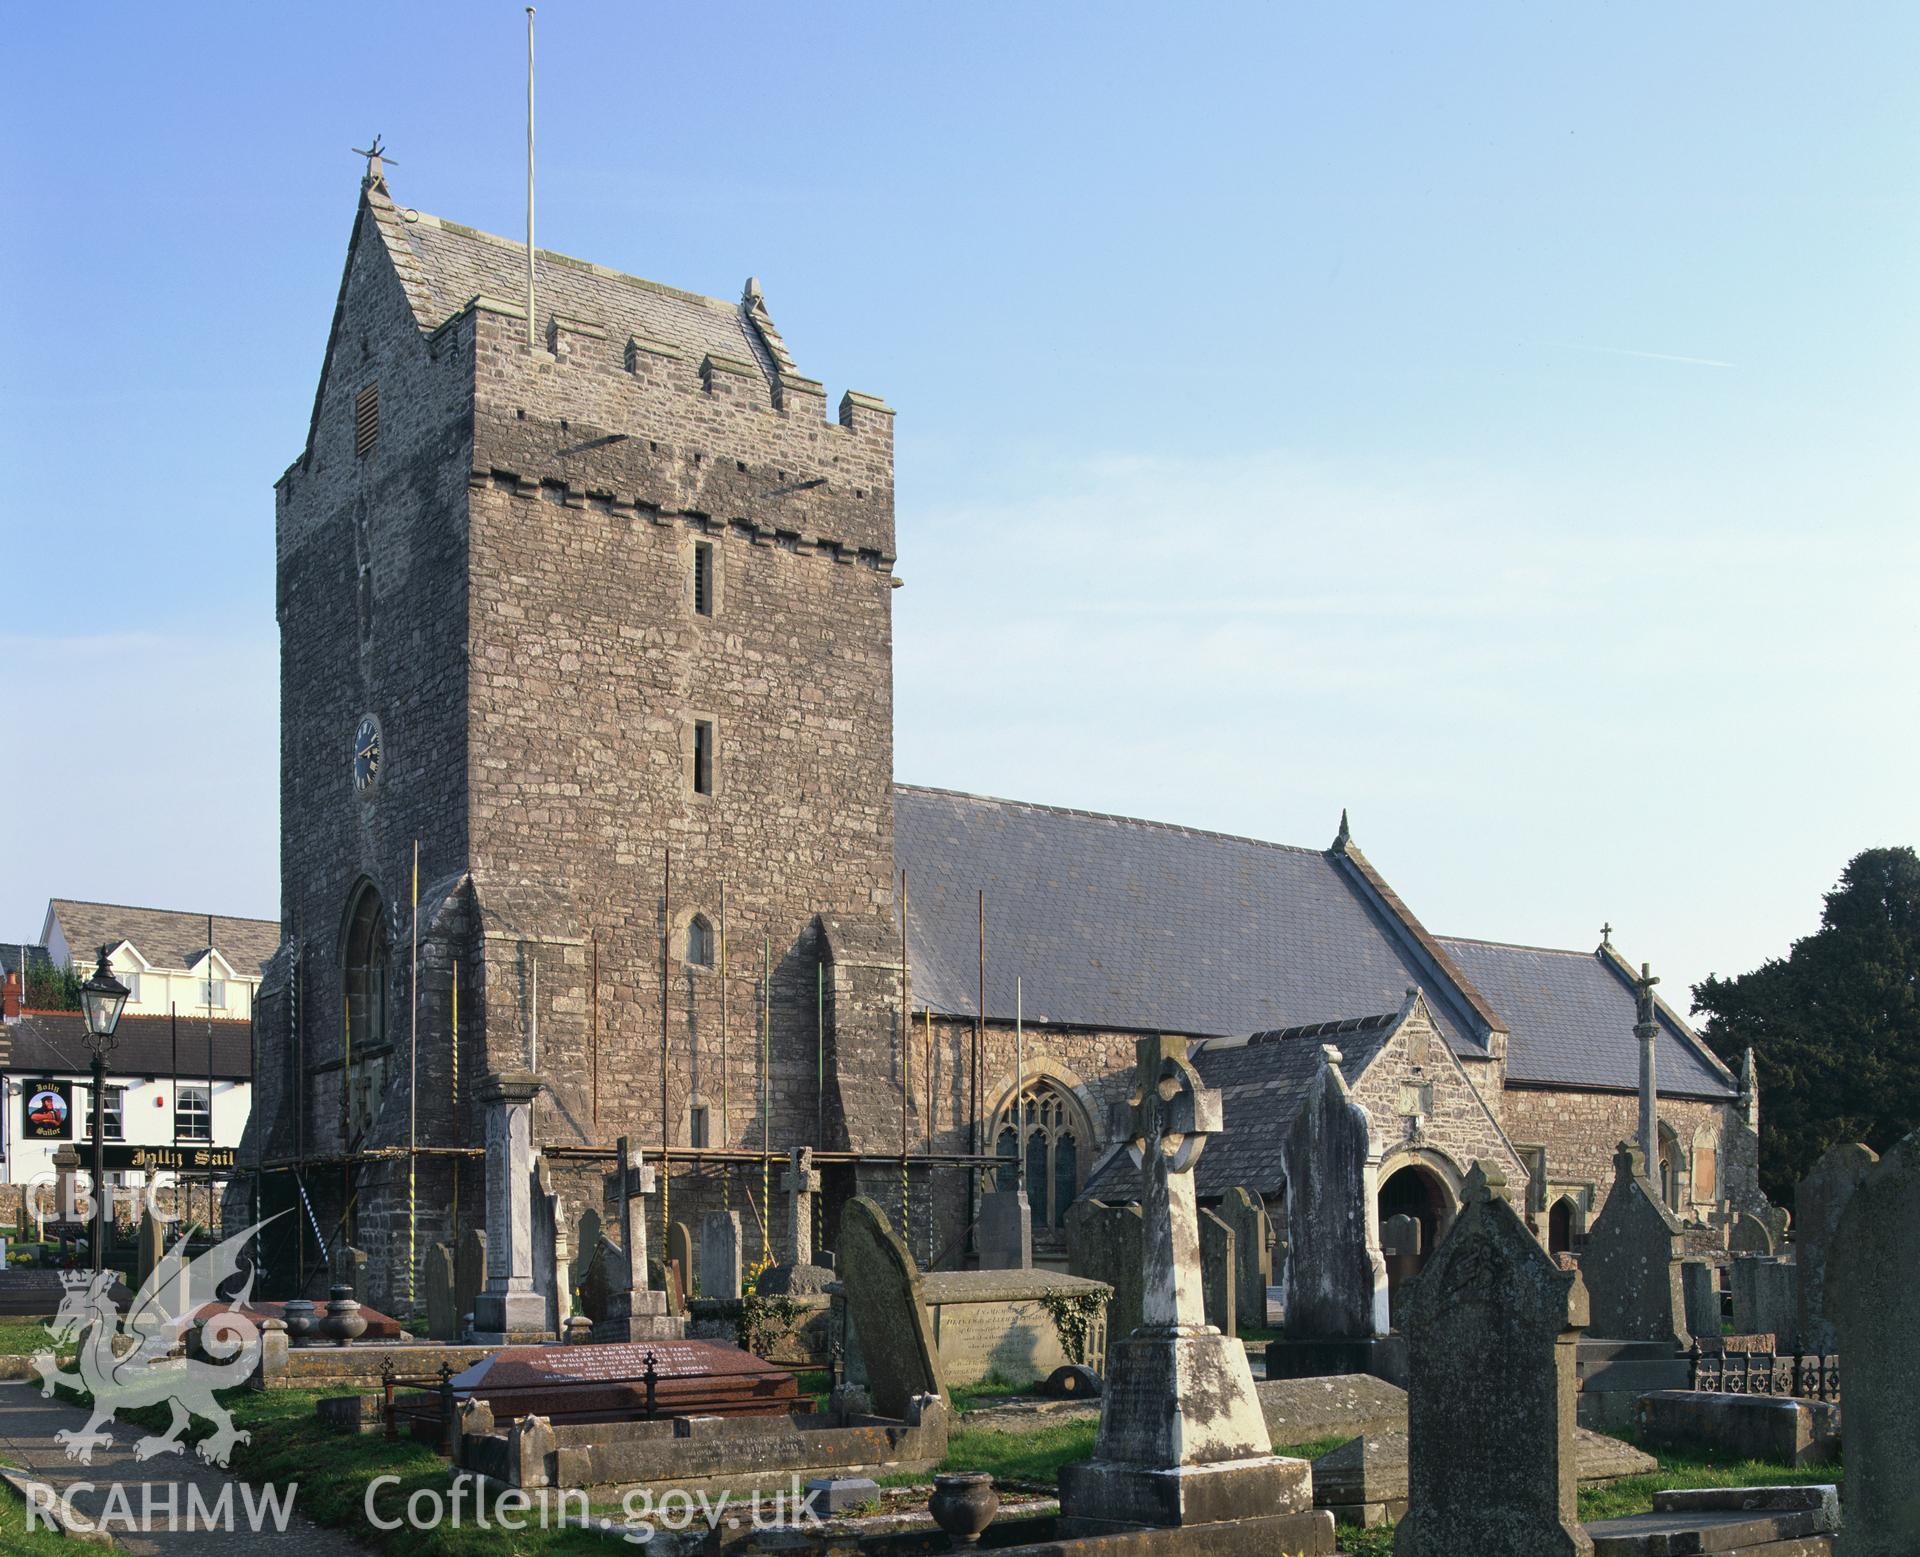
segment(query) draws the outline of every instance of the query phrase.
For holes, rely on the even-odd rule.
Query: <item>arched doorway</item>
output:
[[[1456,1209],[1456,1200],[1442,1175],[1429,1165],[1415,1162],[1405,1164],[1382,1179],[1377,1199],[1381,1244],[1387,1272],[1390,1314],[1396,1327],[1400,1320],[1403,1288],[1422,1268],[1450,1224]]]
[[[1065,1213],[1079,1192],[1091,1156],[1092,1134],[1078,1100],[1064,1087],[1047,1076],[1030,1081],[1021,1094],[1018,1112],[1010,1098],[996,1114],[992,1128],[993,1149],[1003,1162],[996,1172],[995,1188],[1011,1190],[1019,1186],[1017,1167],[1024,1138],[1025,1182],[1036,1243],[1063,1239]]]
[[[1554,1203],[1549,1212],[1548,1223],[1548,1247],[1550,1254],[1570,1253],[1573,1247],[1575,1208],[1571,1198],[1563,1196]]]

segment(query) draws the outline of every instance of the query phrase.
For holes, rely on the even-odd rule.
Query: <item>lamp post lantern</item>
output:
[[[92,1158],[91,1170],[94,1207],[93,1268],[96,1274],[102,1272],[109,1219],[104,1169],[104,1098],[107,1054],[114,1048],[116,1028],[131,991],[114,977],[109,966],[109,946],[102,945],[94,974],[80,988],[80,998],[86,1026],[86,1043],[91,1052]]]

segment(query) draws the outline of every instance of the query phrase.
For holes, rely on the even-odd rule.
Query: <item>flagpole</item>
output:
[[[535,7],[526,6],[527,23],[527,338],[530,348],[536,343],[535,306],[535,258],[534,225],[535,201],[534,168],[534,31]]]

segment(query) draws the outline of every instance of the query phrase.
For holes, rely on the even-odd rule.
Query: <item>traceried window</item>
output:
[[[712,924],[704,915],[695,914],[688,923],[686,940],[685,961],[694,966],[709,968],[713,966],[715,958],[715,938]]]
[[[208,1142],[212,1141],[210,1089],[204,1084],[181,1084],[177,1090],[175,1116],[175,1133],[180,1142]]]
[[[1035,1232],[1061,1230],[1067,1209],[1079,1192],[1091,1145],[1090,1134],[1079,1105],[1068,1092],[1050,1079],[1042,1078],[1030,1083],[1022,1095],[1020,1110],[1004,1106],[993,1128],[994,1149],[1003,1162],[996,1172],[996,1187],[1009,1190],[1018,1186],[1017,1166],[1024,1145],[1027,1193]]]

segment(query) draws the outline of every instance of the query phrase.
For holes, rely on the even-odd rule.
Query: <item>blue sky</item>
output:
[[[1915,9],[1907,6],[661,5],[552,2],[539,12],[541,244],[727,298],[755,273],[804,372],[898,407],[897,772],[905,779],[1322,845],[1350,805],[1357,838],[1431,928],[1585,947],[1605,918],[1674,985],[1751,966],[1813,927],[1819,897],[1858,848],[1916,841],[1917,300]],[[0,378],[5,661],[20,739],[0,771],[0,936],[35,936],[49,894],[275,915],[277,754],[271,484],[301,443],[369,135],[385,134],[402,203],[509,235],[523,224],[523,12],[515,4],[39,8],[10,19]],[[121,721],[116,747],[81,738],[68,711],[103,706]]]

